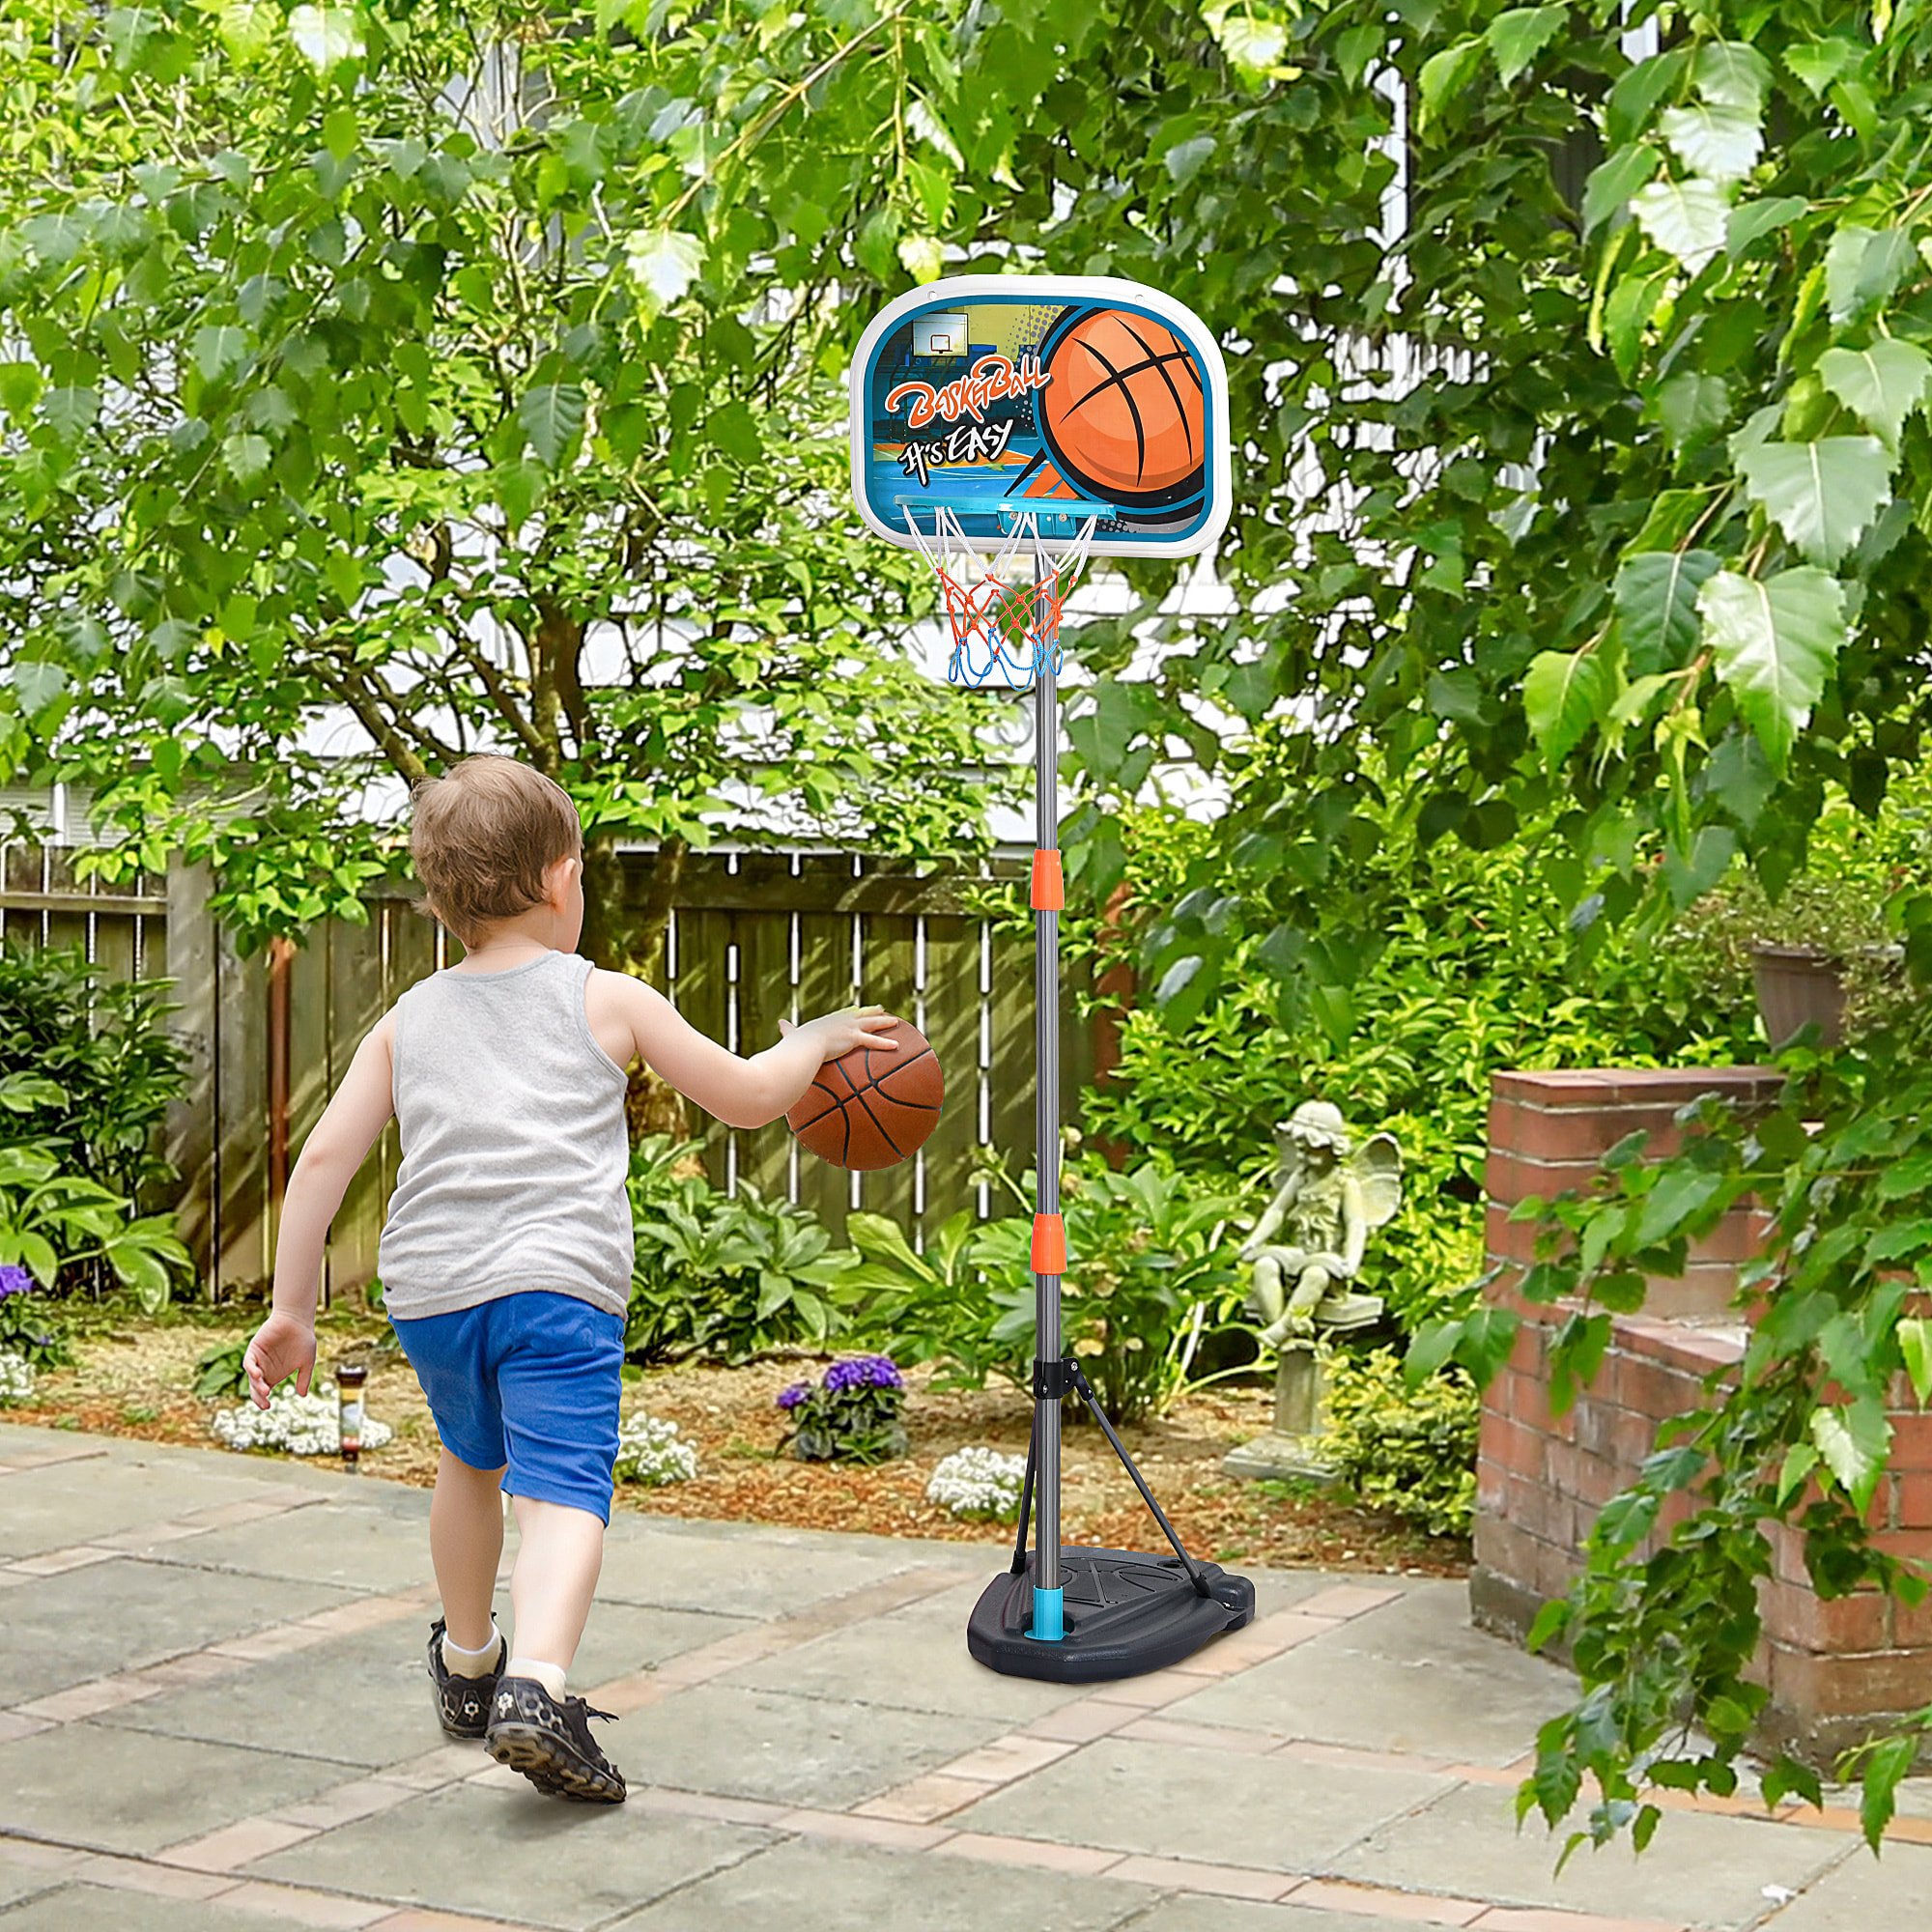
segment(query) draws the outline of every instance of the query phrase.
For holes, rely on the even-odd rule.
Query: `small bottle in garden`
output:
[[[340,1450],[345,1466],[352,1470],[358,1469],[362,1442],[364,1414],[364,1390],[367,1374],[366,1365],[346,1363],[339,1366],[337,1373]]]

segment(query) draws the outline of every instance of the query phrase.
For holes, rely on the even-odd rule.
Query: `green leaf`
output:
[[[1472,78],[1483,57],[1486,43],[1478,37],[1457,43],[1437,52],[1423,64],[1419,75],[1419,103],[1416,126],[1419,131],[1427,127],[1437,115],[1447,100],[1463,92]]]
[[[1876,431],[1889,449],[1896,450],[1905,418],[1922,405],[1928,378],[1932,378],[1932,358],[1915,345],[1893,337],[1880,337],[1861,351],[1836,347],[1826,351],[1817,363],[1820,376],[1831,392]]]
[[[1652,404],[1675,453],[1680,452],[1721,428],[1729,415],[1730,388],[1721,377],[1686,369],[1669,378],[1657,390]]]
[[[1694,275],[1724,246],[1728,204],[1722,191],[1713,181],[1693,177],[1684,181],[1657,181],[1632,197],[1630,209],[1651,242],[1677,259]]]
[[[1819,98],[1846,67],[1862,59],[1864,48],[1849,39],[1834,36],[1819,41],[1795,43],[1784,50],[1783,59],[1788,70],[1814,98]]]
[[[21,713],[31,719],[67,693],[70,683],[69,674],[61,665],[37,661],[16,661],[7,670],[8,682],[14,691]]]
[[[626,268],[650,314],[656,314],[679,301],[701,270],[705,257],[705,244],[696,237],[680,230],[652,229],[629,238],[625,253]]]
[[[1892,1432],[1881,1405],[1866,1399],[1845,1406],[1825,1406],[1812,1410],[1808,1432],[1824,1462],[1861,1512],[1869,1504],[1883,1469]]]
[[[1754,167],[1764,145],[1755,110],[1702,103],[1667,110],[1660,117],[1659,128],[1668,145],[1692,174],[1721,184],[1743,179]]]
[[[1604,710],[1609,685],[1602,660],[1595,652],[1561,653],[1545,651],[1532,660],[1523,678],[1523,701],[1530,727],[1549,767],[1558,767],[1598,721]]]
[[[1720,679],[1734,692],[1740,712],[1756,734],[1774,767],[1782,771],[1797,732],[1804,726],[1846,638],[1842,585],[1826,572],[1808,566],[1784,571],[1766,582],[1719,570],[1702,587],[1696,601]]]
[[[1755,47],[1746,43],[1721,41],[1705,43],[1697,49],[1692,81],[1703,99],[1714,104],[1741,109],[1756,115],[1761,109],[1773,76],[1771,67]]]
[[[1782,1461],[1776,1493],[1780,1504],[1787,1503],[1816,1468],[1820,1461],[1819,1450],[1808,1441],[1789,1444]]]
[[[1750,497],[1762,505],[1787,536],[1815,563],[1834,564],[1890,497],[1890,454],[1878,439],[1868,436],[1827,437],[1806,442],[1766,441],[1738,459]]]
[[[1570,11],[1564,5],[1515,8],[1498,14],[1485,29],[1485,37],[1494,55],[1498,75],[1505,85],[1511,84],[1538,54],[1564,27]]]
[[[273,453],[266,438],[250,433],[230,435],[222,443],[224,466],[236,480],[244,484],[250,483],[267,469]]]
[[[1884,303],[1916,258],[1911,236],[1902,228],[1872,230],[1857,224],[1845,224],[1834,231],[1827,251],[1825,270],[1827,302],[1832,322],[1841,325],[1876,303]]]
[[[352,8],[338,5],[304,5],[296,7],[287,17],[291,41],[321,75],[327,75],[343,63],[361,58],[363,43],[357,14]]]
[[[1619,150],[1592,171],[1585,184],[1582,212],[1584,239],[1628,201],[1639,186],[1655,176],[1660,159],[1659,150],[1647,144],[1636,144]]]
[[[1629,665],[1640,677],[1688,663],[1702,631],[1695,605],[1700,588],[1719,567],[1719,556],[1705,550],[1637,553],[1623,559],[1612,588]]]
[[[1921,1407],[1932,1401],[1932,1321],[1918,1316],[1899,1320],[1895,1327],[1903,1361]]]
[[[1896,1787],[1915,1766],[1918,1739],[1909,1734],[1887,1737],[1870,1747],[1861,1763],[1861,1821],[1863,1836],[1874,1855],[1881,1851],[1884,1833],[1894,1813]]]
[[[1218,142],[1213,134],[1202,134],[1179,143],[1169,148],[1162,156],[1164,168],[1175,183],[1183,184],[1191,180],[1199,172],[1215,151]]]
[[[220,382],[242,363],[248,354],[249,340],[246,331],[235,325],[205,327],[197,330],[193,338],[191,351],[197,368],[205,381],[212,384]]]
[[[41,371],[36,364],[24,361],[0,362],[0,407],[15,423],[24,423],[31,417],[44,386]]]
[[[1605,128],[1606,141],[1613,149],[1630,141],[1644,129],[1658,102],[1676,88],[1689,59],[1689,49],[1680,47],[1652,57],[1632,67],[1613,86],[1605,101]]]
[[[707,440],[745,466],[757,464],[764,456],[764,446],[756,422],[748,404],[740,399],[713,411],[705,421],[704,430]]]
[[[1722,1184],[1722,1177],[1715,1172],[1697,1169],[1666,1169],[1644,1201],[1634,1238],[1636,1247],[1643,1248],[1683,1233],[1687,1224],[1715,1198]]]
[[[279,11],[265,0],[221,0],[216,16],[216,31],[225,48],[239,65],[252,65],[271,44],[280,19]]]
[[[1725,243],[1726,252],[1734,256],[1742,253],[1763,236],[1787,225],[1809,211],[1811,204],[1803,197],[1787,196],[1750,200],[1736,206],[1727,216]]]
[[[583,428],[586,409],[585,391],[576,383],[533,385],[522,397],[516,414],[532,449],[547,469],[555,469]]]

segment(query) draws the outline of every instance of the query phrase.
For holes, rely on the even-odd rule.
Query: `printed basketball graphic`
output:
[[[1051,379],[1036,402],[1040,436],[1065,479],[1094,497],[1152,509],[1197,498],[1205,484],[1206,401],[1197,365],[1190,351],[1166,326],[1149,317],[1119,309],[1072,310],[1042,345],[1042,357]]]
[[[934,1130],[944,1094],[943,1071],[927,1040],[901,1019],[878,1037],[897,1042],[896,1052],[860,1048],[823,1065],[812,1085],[787,1114],[787,1123],[802,1144],[822,1158],[848,1169],[869,1171],[891,1166],[910,1157]]]

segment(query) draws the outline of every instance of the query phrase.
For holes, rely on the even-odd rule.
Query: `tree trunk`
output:
[[[611,838],[587,846],[584,855],[584,923],[582,945],[596,965],[630,974],[655,985],[662,981],[669,916],[689,848],[685,840],[668,838],[659,849],[642,907],[635,909],[626,900],[624,863]],[[641,1061],[633,1064],[625,1110],[633,1143],[652,1134],[664,1134],[680,1143],[690,1138],[691,1124],[685,1098]]]

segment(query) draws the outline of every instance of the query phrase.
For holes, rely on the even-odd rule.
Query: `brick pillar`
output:
[[[1650,1130],[1647,1154],[1661,1157],[1680,1145],[1672,1113],[1712,1091],[1746,1106],[1770,1104],[1781,1084],[1775,1068],[1727,1068],[1507,1073],[1493,1079],[1490,1125],[1487,1241],[1490,1264],[1503,1268],[1491,1294],[1524,1318],[1511,1358],[1484,1395],[1471,1608],[1484,1626],[1520,1638],[1544,1602],[1565,1590],[1580,1566],[1578,1552],[1599,1508],[1634,1479],[1662,1420],[1701,1405],[1703,1378],[1739,1361],[1748,1333],[1735,1300],[1738,1264],[1756,1253],[1762,1223],[1755,1209],[1742,1206],[1692,1250],[1685,1277],[1655,1280],[1643,1313],[1613,1320],[1611,1344],[1594,1382],[1560,1419],[1548,1411],[1547,1359],[1550,1334],[1569,1310],[1529,1306],[1514,1293],[1514,1282],[1531,1259],[1531,1227],[1508,1221],[1509,1209],[1525,1197],[1586,1188],[1605,1152],[1637,1128]],[[1806,1580],[1795,1532],[1775,1532],[1776,1573],[1762,1594],[1765,1639],[1757,1669],[1772,1690],[1766,1740],[1818,1765],[1932,1702],[1932,1601],[1913,1611],[1875,1591],[1821,1603]],[[1932,1558],[1932,1423],[1902,1390],[1890,1467],[1872,1507],[1881,1545],[1902,1559]]]

